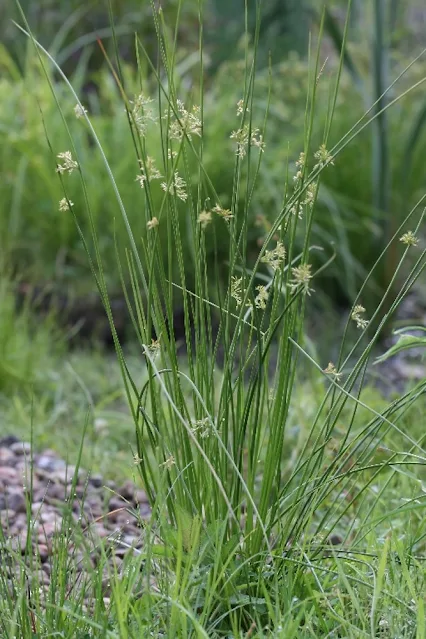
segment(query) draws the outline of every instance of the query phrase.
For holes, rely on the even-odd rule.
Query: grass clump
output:
[[[389,285],[401,274],[408,252],[418,251],[396,296],[389,298],[390,285],[375,308],[363,307],[363,294],[383,255],[377,254],[377,262],[353,302],[335,362],[317,362],[304,346],[304,315],[310,312],[319,273],[312,265],[312,233],[323,176],[333,172],[343,150],[367,123],[374,122],[378,114],[368,113],[347,135],[333,144],[333,116],[338,98],[343,56],[334,75],[324,78],[320,46],[310,65],[302,148],[298,148],[293,180],[288,166],[283,165],[282,198],[256,254],[248,251],[254,194],[262,177],[268,114],[273,105],[267,98],[262,119],[253,110],[259,18],[252,45],[245,48],[243,81],[234,113],[232,189],[223,196],[223,184],[211,178],[205,165],[202,9],[200,5],[198,82],[189,92],[178,76],[176,41],[161,12],[153,4],[153,19],[158,41],[159,64],[152,63],[141,40],[136,38],[136,58],[150,67],[157,84],[156,99],[144,91],[132,103],[119,60],[106,60],[122,96],[133,138],[140,191],[138,206],[146,233],[136,234],[91,118],[64,74],[63,78],[107,174],[127,240],[115,236],[117,269],[122,281],[136,340],[135,352],[147,371],[143,382],[134,375],[115,332],[107,286],[107,268],[100,252],[99,222],[91,210],[90,174],[72,134],[63,149],[49,139],[66,203],[75,222],[110,322],[136,435],[134,460],[151,503],[152,518],[144,528],[144,545],[137,584],[129,574],[113,581],[107,628],[99,622],[91,624],[94,636],[259,637],[327,637],[424,636],[423,501],[424,434],[414,426],[425,387],[424,381],[392,402],[366,403],[362,392],[366,371],[381,330],[425,268],[425,253],[412,242],[397,244],[410,229],[416,238],[423,218],[415,206],[391,238],[389,246],[403,247]],[[319,84],[328,81],[328,109],[319,146],[312,146]],[[177,297],[184,307],[184,358],[174,331],[174,310]],[[301,393],[300,361],[309,368],[316,392],[313,398]],[[71,207],[67,185],[75,178],[80,180],[84,205]],[[60,96],[56,96],[65,131],[69,131]],[[42,66],[46,68],[46,52],[34,41]],[[207,260],[207,237],[212,234],[213,260]],[[45,614],[40,610],[35,629],[40,633]],[[358,336],[350,342],[348,327],[354,325]],[[193,279],[188,276],[188,259],[192,259]],[[160,233],[168,250],[160,251]],[[81,225],[87,215],[89,235]],[[9,624],[15,618],[9,605]]]

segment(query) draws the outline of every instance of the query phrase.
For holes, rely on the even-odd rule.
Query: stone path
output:
[[[91,475],[79,469],[73,493],[72,488],[76,468],[69,466],[52,449],[31,455],[31,445],[12,436],[0,439],[0,559],[2,566],[8,570],[7,579],[11,582],[21,568],[17,559],[11,556],[11,549],[18,555],[28,556],[28,549],[36,557],[40,568],[37,577],[39,585],[49,586],[55,540],[66,522],[72,518],[72,529],[85,539],[91,564],[94,569],[100,555],[96,550],[102,538],[112,564],[119,569],[127,552],[137,553],[142,544],[142,522],[150,517],[150,510],[145,493],[129,481],[119,486],[110,481],[104,482],[100,475]],[[80,547],[71,541],[68,548],[70,556],[75,558],[77,572],[84,571],[87,561]],[[104,596],[108,596],[109,579],[107,574],[105,580]],[[30,536],[28,540],[28,520],[31,519]],[[68,538],[73,539],[73,533]]]

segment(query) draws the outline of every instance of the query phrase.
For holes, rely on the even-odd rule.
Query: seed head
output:
[[[325,368],[323,372],[329,375],[334,377],[337,381],[339,381],[342,375],[342,373],[338,372],[335,366],[332,362],[329,362],[328,366]]]
[[[312,277],[310,264],[303,264],[299,266],[291,269],[293,277],[289,284],[291,292],[294,292],[301,288],[303,294],[309,295],[314,290],[309,287],[310,281]]]
[[[153,217],[152,219],[147,222],[147,226],[148,230],[151,230],[159,225],[159,221],[158,221],[157,217]]]
[[[212,211],[221,217],[227,222],[231,222],[229,221],[234,217],[231,212],[231,210],[222,208],[219,204],[217,204],[213,207]]]
[[[192,423],[192,428],[193,432],[199,434],[200,438],[205,439],[209,437],[212,431],[212,427],[210,419],[208,417],[198,420],[194,420]]]
[[[261,262],[268,264],[273,271],[275,271],[284,263],[286,254],[285,248],[282,242],[278,241],[276,246],[274,249],[265,251],[265,255],[261,258]]]
[[[149,353],[154,360],[158,355],[160,351],[160,340],[158,339],[156,340],[152,339],[151,341],[151,345],[145,347],[145,351]]]
[[[171,455],[159,466],[162,466],[167,469],[168,469],[172,468],[175,464],[175,459],[173,455]]]
[[[211,223],[212,217],[212,215],[210,211],[203,210],[200,213],[197,220],[203,230],[206,228],[209,223]]]
[[[242,277],[238,278],[232,275],[231,280],[231,295],[235,300],[238,308],[242,303],[241,291],[242,283]]]
[[[266,146],[262,136],[259,131],[259,129],[255,129],[252,131],[251,138],[251,146],[258,148],[260,152],[264,152],[265,146]]]
[[[293,181],[296,183],[298,183],[302,180],[303,176],[303,171],[299,169],[293,177]]]
[[[241,158],[244,158],[247,152],[247,147],[249,139],[249,125],[245,124],[243,128],[237,129],[236,131],[232,131],[230,138],[236,141],[236,155]]]
[[[306,156],[304,152],[301,152],[297,161],[296,162],[296,167],[300,168],[298,169],[303,169],[305,166],[306,160]]]
[[[153,99],[146,97],[142,92],[139,95],[135,97],[135,100],[131,102],[132,106],[132,110],[131,112],[133,121],[140,135],[143,137],[145,136],[149,125],[158,121],[158,118],[155,114],[151,106]]]
[[[185,107],[182,101],[178,99],[177,104],[178,117],[174,119],[170,122],[169,132],[169,136],[171,139],[175,139],[179,141],[186,135],[190,137],[194,135],[201,137],[202,133],[202,123],[200,117],[200,107],[195,105],[193,106],[191,111],[188,111]],[[164,117],[169,119],[169,112],[166,112]]]
[[[176,170],[172,181],[169,185],[165,182],[161,183],[161,187],[165,192],[176,196],[183,201],[187,201],[188,195],[186,189],[186,183],[184,179],[180,177]]]
[[[69,211],[70,209],[74,204],[72,201],[65,198],[64,198],[60,200],[59,205],[59,211],[64,212]]]
[[[417,246],[419,242],[418,238],[416,237],[412,231],[407,232],[401,236],[400,241],[408,246]]]
[[[317,191],[317,185],[316,183],[312,183],[307,186],[305,197],[303,204],[309,207],[312,207],[314,203],[316,197]]]
[[[78,103],[77,103],[74,108],[74,112],[77,119],[80,119],[84,117],[87,113],[87,109],[86,109],[81,105]]]
[[[155,179],[161,179],[163,176],[155,166],[155,161],[153,157],[147,156],[146,160],[145,167],[141,159],[139,162],[140,164],[140,169],[141,173],[136,177],[136,181],[138,181],[141,187],[144,188],[145,183],[147,180],[150,182]]]
[[[258,294],[255,298],[255,306],[260,309],[264,310],[266,307],[267,302],[269,297],[269,294],[265,286],[260,285],[255,288],[258,292]]]
[[[314,166],[314,170],[321,168],[323,168],[328,165],[334,165],[334,159],[330,152],[326,149],[325,144],[322,144],[319,149],[314,155],[315,159],[319,162]]]
[[[356,322],[357,329],[358,328],[363,330],[368,326],[369,322],[361,317],[361,315],[366,312],[364,311],[366,310],[363,306],[359,305],[356,305],[353,310],[351,314],[351,319]]]
[[[64,172],[68,172],[70,174],[76,169],[78,168],[78,163],[72,159],[72,155],[70,151],[66,151],[58,154],[57,157],[58,159],[63,161],[63,164],[58,164],[56,168],[56,172],[63,174]]]
[[[244,110],[244,101],[245,100],[241,99],[237,102],[237,116],[239,116],[243,114]],[[248,113],[250,108],[246,107],[245,110],[246,113]]]

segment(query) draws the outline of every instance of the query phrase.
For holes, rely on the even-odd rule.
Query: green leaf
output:
[[[325,10],[325,19],[324,26],[334,46],[337,53],[340,54],[343,46],[343,33],[337,21],[327,7]],[[358,70],[354,60],[346,48],[343,53],[343,62],[355,85],[362,91],[364,90],[364,85],[363,80]]]
[[[380,363],[402,351],[412,348],[426,347],[426,337],[420,337],[407,334],[402,334],[396,343],[382,355],[376,358],[374,364]]]
[[[178,504],[176,507],[177,522],[179,527],[181,527],[183,541],[183,545],[186,551],[189,552],[199,543],[199,534],[201,526],[201,518],[197,515],[194,517]]]

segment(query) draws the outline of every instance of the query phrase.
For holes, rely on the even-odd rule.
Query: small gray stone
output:
[[[127,480],[117,491],[123,498],[128,500],[131,501],[134,499],[136,487],[135,486],[130,480]]]
[[[55,469],[51,474],[50,472],[49,478],[54,482],[58,482],[64,485],[67,484],[71,484],[73,480],[75,472],[75,467],[73,466],[64,467]]]
[[[140,505],[148,503],[148,499],[147,495],[144,490],[139,489],[135,491],[134,499],[135,503]]]
[[[51,455],[44,454],[35,458],[35,463],[37,468],[49,472],[53,472],[57,470],[63,470],[66,466],[64,461],[58,458]]]
[[[10,450],[14,453],[20,455],[30,455],[31,453],[31,444],[28,442],[23,442],[17,441],[19,442],[12,443],[10,446]]]
[[[14,453],[8,448],[4,447],[0,447],[0,465],[3,466],[12,466],[14,463],[16,458]]]
[[[26,549],[27,539],[27,532],[26,530],[22,530],[22,532],[17,536],[12,539],[11,545],[12,549],[16,551],[21,551],[19,552],[24,553]],[[18,568],[20,569],[19,565]]]
[[[109,501],[108,507],[109,511],[113,511],[124,508],[128,507],[128,505],[125,500],[118,498],[120,497],[113,496]],[[122,512],[121,509],[120,512]],[[115,512],[114,515],[116,514]]]
[[[20,442],[19,438],[13,435],[9,435],[0,439],[0,446],[10,448],[12,444],[18,443]]]
[[[10,508],[3,508],[1,509],[0,518],[0,523],[2,527],[9,527],[9,525],[12,525],[15,520],[16,516],[16,512]],[[4,497],[2,496],[1,495],[0,499]]]
[[[38,515],[40,512],[43,506],[43,502],[41,501],[39,502],[33,502],[31,506],[31,511],[33,515]]]
[[[98,536],[102,538],[106,537],[110,534],[105,528],[103,524],[97,521],[94,525],[90,526],[90,530],[94,533],[95,536]]]
[[[99,488],[103,486],[103,479],[101,475],[99,474],[94,474],[90,476],[89,480],[89,484],[96,488]]]
[[[49,585],[50,581],[50,577],[47,575],[45,571],[40,568],[39,570],[38,570],[33,574],[29,576],[29,580],[33,586],[45,586]]]
[[[19,475],[15,468],[7,466],[0,466],[0,480],[6,485],[14,485],[18,483],[19,479]]]
[[[140,517],[144,520],[146,520],[150,518],[151,514],[151,509],[148,503],[143,503],[145,504],[141,504],[139,509]]]
[[[26,500],[23,492],[19,490],[14,489],[9,491],[6,497],[6,502],[9,509],[11,509],[17,513],[26,513]]]
[[[38,553],[40,557],[40,560],[44,563],[48,558],[51,553],[51,551],[47,545],[42,543],[39,543],[37,547]],[[44,572],[43,574],[46,576]]]

